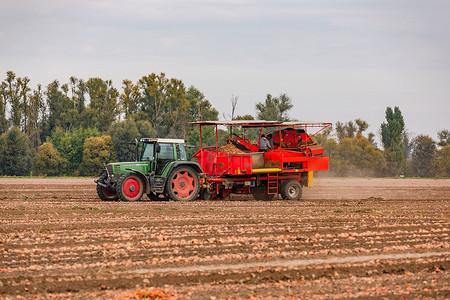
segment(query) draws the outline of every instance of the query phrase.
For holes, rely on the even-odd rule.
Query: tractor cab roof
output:
[[[176,139],[158,138],[142,138],[141,137],[140,142],[149,143],[155,143],[153,142],[162,143],[170,143],[183,144],[186,142],[182,139]]]

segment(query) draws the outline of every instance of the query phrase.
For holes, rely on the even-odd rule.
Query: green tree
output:
[[[192,156],[195,152],[199,150],[200,146],[200,132],[198,126],[194,126],[187,136],[186,141],[188,146],[187,151],[188,158]],[[216,139],[215,128],[212,126],[203,126],[202,129],[202,143],[203,147],[211,147],[216,145]],[[223,131],[225,130],[218,129],[218,139],[219,147],[223,143],[224,139],[228,134],[228,131]]]
[[[219,113],[205,97],[203,93],[199,90],[193,86],[190,86],[186,92],[186,98],[189,104],[188,109],[188,117],[187,122],[202,121],[211,121],[218,120]],[[191,127],[186,127],[186,137],[184,137],[189,145],[194,146],[193,148],[188,148],[187,151],[188,156],[190,156],[196,151],[197,151],[200,145],[199,136],[199,130],[197,126]],[[207,133],[203,135],[207,140],[212,138],[212,132],[207,129]],[[214,137],[215,140],[215,134]]]
[[[405,165],[404,148],[403,140],[404,134],[405,123],[400,109],[396,106],[393,111],[391,107],[387,107],[386,112],[386,122],[381,123],[381,130],[382,142],[385,150],[385,154],[388,166],[388,171],[389,175],[399,176],[402,173]]]
[[[367,130],[369,126],[367,122],[359,118],[355,120],[356,126],[358,127],[357,132],[362,133]]]
[[[89,111],[88,117],[92,117],[90,127],[98,128],[101,132],[105,132],[114,121],[119,111],[118,101],[119,95],[117,89],[112,86],[112,81],[110,80],[105,81],[99,78],[91,78],[87,81],[86,86],[90,98],[89,107],[90,113]]]
[[[100,174],[104,166],[105,162],[111,161],[114,156],[113,149],[113,144],[112,140],[110,136],[102,136],[100,137],[90,137],[85,140],[83,147],[84,149],[83,154],[83,158],[82,162],[79,167],[79,174],[85,176],[96,176]]]
[[[185,87],[182,81],[177,79],[170,79],[169,83],[167,87],[167,102],[166,111],[163,116],[163,123],[165,126],[167,134],[167,137],[176,138],[181,138],[185,139],[187,131],[186,128],[186,123],[188,122],[189,118],[188,112],[189,104],[188,100],[186,98],[186,92]]]
[[[164,127],[164,120],[163,116],[167,110],[167,104],[168,100],[167,91],[167,87],[169,83],[169,79],[166,78],[164,72],[159,75],[153,73],[147,76],[143,76],[138,82],[140,93],[142,95],[139,102],[139,115],[138,119],[146,119],[150,121],[157,132],[159,136],[163,136],[167,133]]]
[[[67,113],[72,107],[72,102],[68,96],[66,92],[67,86],[65,85],[61,86],[59,82],[56,80],[48,85],[45,93],[47,100],[48,110],[48,114],[45,136],[50,135],[57,126],[65,130],[69,130],[72,126],[71,125],[71,121],[66,119]]]
[[[450,145],[450,131],[446,129],[444,129],[439,131],[438,132],[438,137],[439,139],[438,146],[443,147]]]
[[[136,120],[149,120],[155,129],[158,136],[178,138],[185,138],[187,133],[185,124],[189,119],[189,109],[190,105],[187,98],[185,86],[182,81],[174,78],[169,79],[165,77],[164,73],[157,75],[153,73],[141,78],[138,83],[141,97],[138,105],[139,111],[136,115]]]
[[[0,135],[4,133],[8,130],[8,124],[6,116],[7,96],[6,88],[6,84],[2,82],[0,85]]]
[[[29,134],[29,118],[30,112],[29,93],[31,90],[28,86],[28,84],[30,80],[27,76],[23,78],[19,78],[18,81],[20,88],[20,95],[21,99],[20,106],[20,114],[22,117],[21,123],[22,131],[26,133],[27,134]]]
[[[433,165],[436,171],[435,175],[441,177],[450,177],[450,145],[446,145],[439,150],[437,152],[434,159]]]
[[[35,89],[30,97],[29,109],[28,130],[28,136],[32,145],[36,151],[41,143],[41,139],[42,127],[44,121],[44,117],[45,111],[44,102],[40,83],[36,91]]]
[[[133,142],[135,138],[139,140],[140,138],[145,137],[149,138],[151,137],[155,137],[156,134],[154,130],[151,126],[150,122],[142,120],[135,122],[133,118],[129,118],[124,121],[116,122],[109,128],[108,133],[112,140],[113,144],[114,151],[117,156],[115,159],[119,161],[132,161],[134,157],[134,146],[129,144],[129,143]]]
[[[420,135],[415,138],[413,143],[412,160],[411,160],[413,175],[420,177],[430,177],[434,175],[435,170],[433,166],[433,162],[436,154],[436,145],[432,138],[426,135]]]
[[[77,114],[81,114],[85,108],[86,99],[87,87],[85,82],[81,79],[77,79],[77,78],[72,76],[71,78],[70,76],[70,82],[71,94],[72,94],[71,98],[73,105],[72,107],[79,113]]]
[[[131,150],[129,143],[134,141],[135,138],[140,139],[140,134],[135,121],[131,118],[124,121],[114,123],[108,131],[108,135],[111,136],[113,147],[117,156],[116,159],[119,161],[132,161],[133,159],[134,151]]]
[[[7,78],[2,82],[2,89],[3,97],[6,103],[9,103],[10,107],[10,121],[13,126],[20,128],[22,115],[21,102],[21,77],[17,78],[15,73],[11,71],[6,72]]]
[[[186,92],[186,98],[189,103],[188,113],[189,117],[189,122],[196,121],[203,121],[207,120],[209,121],[214,120],[218,120],[219,113],[212,105],[209,100],[206,99],[203,93],[201,93],[198,89],[191,85]]]
[[[329,126],[327,127],[315,135],[314,134],[313,140],[315,140],[318,144],[322,146],[326,152],[325,144],[330,140],[331,133],[332,135],[333,127],[331,126]]]
[[[270,94],[267,94],[265,101],[257,103],[255,107],[257,111],[257,120],[269,120],[284,121],[288,121],[292,120],[289,117],[288,112],[292,109],[293,105],[290,97],[286,94],[282,94],[278,97],[274,97]]]
[[[254,120],[254,117],[252,115],[248,114],[244,115],[239,115],[234,118],[234,120]]]
[[[145,120],[139,120],[137,121],[136,122],[136,126],[138,130],[140,138],[141,137],[148,137],[146,138],[152,137],[156,137],[156,132],[149,121]]]
[[[79,121],[80,127],[83,128],[97,128],[96,126],[98,122],[98,118],[97,113],[95,110],[90,107],[86,107],[88,108],[85,108],[80,116]]]
[[[348,123],[343,123],[339,121],[335,123],[335,129],[337,138],[339,141],[345,138],[354,138],[357,133],[363,134],[362,133],[367,130],[368,126],[369,126],[367,122],[359,118],[354,121],[356,122],[350,121],[346,122]],[[373,142],[374,134],[369,132],[368,137],[368,138],[372,145],[374,145]]]
[[[385,169],[386,165],[386,161],[382,152],[382,151],[372,146],[367,138],[363,137],[361,133],[357,133],[356,137],[354,138],[345,137],[338,143],[332,139],[326,141],[325,143],[321,144],[330,158],[330,170],[334,175],[341,176],[381,176]]]
[[[64,128],[68,130],[72,130],[73,128],[77,128],[81,126],[85,128],[93,127],[96,119],[92,118],[94,117],[86,118],[83,114],[85,107],[86,98],[87,90],[86,83],[81,79],[71,76],[68,84],[61,85],[61,89],[65,96],[67,101],[66,105],[66,109],[62,112],[60,117],[64,122]],[[93,111],[92,116],[97,117]]]
[[[64,175],[65,170],[67,161],[61,157],[60,153],[54,148],[53,144],[45,141],[39,148],[34,159],[33,164],[33,174],[40,176],[57,176]]]
[[[353,138],[355,137],[355,132],[356,134],[357,129],[355,125],[352,121],[350,121],[345,125],[346,137]]]
[[[31,170],[31,149],[29,141],[27,137],[18,127],[14,126],[6,133],[0,136],[0,174],[11,176],[22,176],[29,175]]]
[[[56,128],[49,139],[49,142],[51,142],[61,155],[67,162],[65,173],[67,175],[76,175],[79,166],[82,161],[83,153],[83,147],[85,140],[89,137],[95,137],[100,136],[100,132],[94,128],[78,128],[74,130],[70,131],[69,130],[65,131],[60,128]]]
[[[345,124],[339,121],[337,121],[335,125],[336,136],[337,136],[338,141],[339,141],[347,137],[346,134]]]
[[[123,80],[123,91],[120,95],[120,110],[124,115],[126,120],[130,116],[138,112],[138,107],[141,96],[139,89],[139,85],[135,85],[129,80]]]

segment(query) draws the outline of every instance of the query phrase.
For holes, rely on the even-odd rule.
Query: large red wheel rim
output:
[[[190,198],[197,188],[197,183],[194,176],[191,172],[184,170],[182,170],[173,176],[171,184],[173,193],[180,199],[185,199]]]
[[[133,178],[128,178],[124,181],[123,185],[122,192],[125,197],[132,200],[133,199],[138,197],[140,193],[141,189],[141,185],[140,183],[137,179]]]
[[[113,192],[108,189],[104,187],[102,187],[102,191],[104,195],[108,198],[114,198],[118,195],[114,192]]]

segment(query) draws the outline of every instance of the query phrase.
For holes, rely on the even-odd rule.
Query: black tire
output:
[[[286,200],[298,200],[301,198],[302,194],[302,188],[301,184],[297,181],[293,179],[291,179],[286,181],[282,184],[281,191],[281,197]]]
[[[200,198],[203,200],[211,200],[212,196],[211,192],[207,189],[206,188],[204,189],[200,192]]]
[[[121,176],[118,181],[117,186],[117,191],[119,198],[123,201],[138,201],[142,198],[145,188],[143,181],[140,176],[132,173],[128,173]]]
[[[252,195],[255,200],[260,200],[269,201],[273,199],[275,195],[273,194],[267,194],[267,187],[265,186],[261,186],[257,187],[254,187]]]
[[[166,191],[168,195],[172,200],[177,201],[191,201],[195,200],[198,196],[200,189],[200,182],[198,174],[195,170],[189,167],[185,166],[181,166],[174,169],[168,177],[166,185]]]
[[[168,201],[169,199],[167,195],[165,194],[156,194],[153,192],[149,192],[151,193],[147,194],[148,198],[152,201]]]
[[[116,191],[113,191],[98,184],[97,183],[96,190],[98,195],[101,200],[106,201],[114,201],[118,200],[118,196]],[[106,177],[107,179],[107,175],[106,173],[102,173],[98,180],[101,183],[105,183]]]

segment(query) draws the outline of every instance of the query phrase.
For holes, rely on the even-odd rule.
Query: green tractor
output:
[[[112,201],[116,200],[129,201],[140,201],[144,193],[148,196],[150,200],[160,200],[169,198],[176,201],[191,201],[197,198],[201,187],[202,181],[205,176],[202,169],[198,163],[187,160],[184,140],[175,139],[143,138],[139,140],[135,139],[135,156],[136,158],[134,162],[120,162],[107,164],[105,170],[101,175],[99,179],[94,181],[97,183],[97,193],[100,198],[105,201]]]

